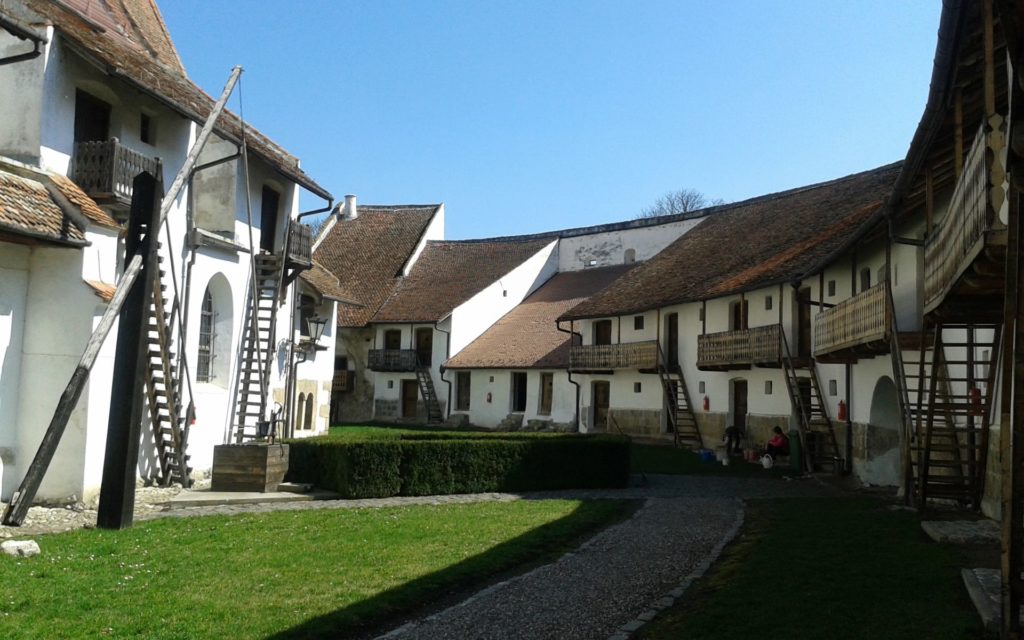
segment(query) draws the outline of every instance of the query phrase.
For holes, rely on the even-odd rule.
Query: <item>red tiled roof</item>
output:
[[[505,368],[567,368],[569,363],[569,334],[556,328],[556,320],[561,314],[603,289],[636,265],[619,265],[611,267],[559,273],[552,278],[446,363],[446,367],[458,369]]]
[[[354,304],[339,304],[337,323],[343,327],[364,327],[393,291],[403,268],[440,205],[378,206],[359,205],[357,219],[336,221],[314,251],[314,258],[338,279],[340,288]]]
[[[554,237],[530,240],[502,241],[432,241],[428,243],[407,277],[402,280],[392,295],[371,320],[378,323],[399,322],[437,322],[458,306],[521,264],[553,241]]]
[[[870,220],[888,195],[901,165],[896,163],[835,180],[719,207],[689,232],[606,289],[564,314],[562,319],[573,319],[611,316],[726,295],[765,286],[803,275],[816,268],[843,245],[848,236]]]
[[[312,268],[302,272],[299,277],[324,297],[340,302],[357,305],[352,294],[342,289],[339,279],[314,259]]]
[[[83,230],[74,223],[53,200],[48,190],[41,182],[0,170],[0,231],[28,237],[81,246],[87,244]]]
[[[73,9],[51,0],[26,0],[34,12],[52,23],[72,48],[77,48],[88,58],[98,63],[106,73],[119,78],[156,97],[178,112],[198,123],[204,123],[216,101],[188,79],[180,68],[162,62],[167,53],[157,53],[159,38],[151,33],[152,41],[145,37],[152,50],[138,43],[134,44],[115,29],[106,28]],[[283,175],[321,197],[328,199],[333,197],[299,168],[298,160],[246,123],[246,140],[251,151]],[[234,114],[225,109],[215,128],[219,135],[234,142],[241,141],[242,121]],[[144,7],[130,13],[138,17],[149,10]],[[146,31],[154,31],[156,27],[150,23]],[[142,22],[152,22],[148,18]]]
[[[120,225],[76,184],[67,177],[57,174],[48,174],[53,183],[68,200],[77,207],[89,220],[98,225],[110,228],[120,229]]]
[[[57,0],[100,27],[163,64],[184,75],[185,71],[180,59],[160,14],[153,0]]]

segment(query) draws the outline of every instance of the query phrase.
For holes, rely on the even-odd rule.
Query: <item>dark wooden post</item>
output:
[[[122,529],[132,526],[134,504],[136,472],[145,404],[143,371],[147,364],[149,305],[152,297],[153,275],[158,269],[155,237],[159,230],[160,199],[157,179],[146,172],[135,178],[126,247],[126,262],[138,254],[143,256],[142,270],[130,290],[120,313],[102,480],[97,518],[97,527],[111,529]]]

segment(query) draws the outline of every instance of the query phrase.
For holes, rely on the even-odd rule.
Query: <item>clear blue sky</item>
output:
[[[246,119],[298,157],[309,174],[338,197],[353,192],[365,204],[446,203],[448,237],[455,239],[526,233],[629,219],[666,191],[687,186],[728,202],[842,176],[903,158],[926,101],[941,2],[879,0],[581,1],[534,0],[380,1],[163,0],[161,8],[189,75],[210,94],[218,94],[233,64],[244,66],[242,89]],[[315,197],[303,197],[304,209],[323,205]]]

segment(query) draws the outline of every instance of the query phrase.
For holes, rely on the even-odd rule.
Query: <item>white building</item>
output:
[[[71,1],[60,3],[26,0],[0,6],[0,59],[34,53],[0,68],[0,284],[0,458],[4,466],[0,497],[7,499],[23,477],[63,390],[124,268],[124,236],[134,175],[146,171],[167,186],[173,181],[214,102],[187,78],[154,3],[147,0]],[[285,380],[305,334],[294,283],[299,273],[311,267],[309,231],[297,223],[299,188],[329,201],[331,195],[302,172],[295,158],[226,111],[159,235],[164,306],[149,335],[164,357],[153,357],[146,375],[150,405],[138,475],[147,480],[182,479],[167,461],[182,453],[196,472],[210,468],[213,445],[232,440],[240,424],[252,436],[260,420],[270,418],[276,402],[289,407]],[[89,498],[98,491],[109,409],[115,327],[105,344],[37,497],[41,499]],[[270,287],[252,287],[254,265],[272,272],[274,300],[258,321],[275,339],[257,350],[267,380],[246,379],[243,363],[252,292],[268,296]],[[300,376],[322,377],[311,390],[303,388],[302,397],[326,404],[331,358],[305,348],[320,365],[298,364]],[[318,415],[315,420],[297,422],[310,434],[327,428],[327,417]],[[269,402],[240,403],[252,388],[265,388]],[[244,125],[249,157],[248,172],[237,155]],[[313,311],[334,315],[330,294],[325,305]],[[333,342],[333,325],[322,338],[324,346]],[[180,384],[163,385],[165,371]],[[265,415],[250,415],[253,406],[265,409]]]

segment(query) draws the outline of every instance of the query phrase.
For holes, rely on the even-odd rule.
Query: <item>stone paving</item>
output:
[[[922,521],[921,527],[930,538],[939,543],[962,544],[988,544],[999,545],[1001,541],[1000,523],[989,519],[971,520]]]

